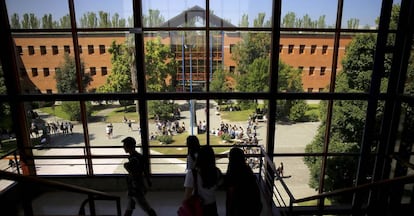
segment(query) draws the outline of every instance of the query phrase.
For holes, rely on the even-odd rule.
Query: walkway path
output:
[[[276,124],[276,138],[275,153],[281,153],[285,152],[294,153],[303,153],[305,147],[312,139],[315,135],[319,123],[300,123],[296,124]],[[298,198],[315,194],[316,192],[308,186],[309,176],[309,171],[301,157],[285,157],[283,158],[275,158],[275,164],[284,163],[284,174],[291,177],[284,179],[287,184],[292,191],[294,196]],[[121,122],[113,122],[114,131],[114,135],[112,139],[107,138],[105,132],[105,123],[102,117],[101,121],[88,123],[88,129],[91,146],[121,146],[121,140],[127,136],[132,136],[136,138],[139,143],[140,137],[138,130],[129,131],[127,125]],[[37,164],[37,170],[39,174],[64,174],[70,172],[82,174],[86,173],[84,160],[78,159],[63,159],[61,160],[40,160]],[[51,143],[55,146],[75,146],[84,147],[83,129],[81,124],[75,123],[74,131],[73,135],[51,135]],[[185,164],[181,159],[152,159],[153,166],[151,170],[155,173],[171,172],[174,173],[182,173],[185,169]],[[125,173],[122,167],[123,159],[97,159],[93,161],[95,174],[114,173]],[[45,148],[40,150],[35,150],[35,154],[46,155],[84,155],[83,149],[70,148],[58,149],[49,149]],[[126,155],[122,148],[109,148],[107,149],[93,149],[91,154],[97,154]],[[210,108],[210,128],[217,128],[222,120],[220,115],[215,115],[215,108],[214,104]],[[259,144],[264,145],[267,131],[266,123],[259,123],[258,130]],[[47,122],[56,121],[62,121],[61,119],[44,113],[39,112],[39,116]],[[190,124],[189,111],[182,111],[180,116],[185,116],[180,121],[185,123],[188,127]],[[206,113],[204,109],[197,109],[197,121],[206,120]],[[98,116],[104,116],[113,111],[113,108],[99,111]],[[238,122],[227,122],[229,123],[247,127],[247,117],[246,121]],[[156,127],[149,124],[149,131],[155,131]],[[218,164],[227,162],[227,159],[219,159]],[[151,154],[158,154],[160,153],[151,150]],[[226,166],[224,165],[219,167],[225,171]],[[133,127],[138,129],[138,125],[136,122]],[[174,166],[164,166],[167,164],[174,164]],[[63,166],[58,166],[55,164],[63,164]]]

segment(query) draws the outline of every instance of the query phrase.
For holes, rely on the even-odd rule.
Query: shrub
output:
[[[173,140],[172,136],[168,135],[161,135],[163,136],[159,136],[158,135],[157,140],[163,143],[164,144],[170,144],[174,141]]]
[[[225,133],[221,135],[221,139],[226,141],[230,141],[231,140],[231,136],[232,135],[228,134]]]

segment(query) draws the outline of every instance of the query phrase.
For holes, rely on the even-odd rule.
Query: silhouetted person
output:
[[[202,199],[203,209],[203,216],[218,216],[216,200],[216,191],[221,183],[222,178],[222,174],[220,170],[216,167],[215,156],[214,152],[211,146],[202,146],[199,151],[196,161],[195,165],[195,169],[193,171],[197,177],[197,185],[194,185],[194,179],[190,177],[191,178],[188,185],[184,185],[187,187],[197,187],[198,193]]]
[[[156,212],[154,210],[149,204],[145,197],[147,189],[144,182],[144,178],[147,182],[148,186],[151,186],[152,184],[149,178],[149,174],[147,171],[145,161],[142,155],[136,151],[136,142],[134,138],[130,137],[126,137],[126,138],[122,140],[125,152],[129,154],[128,162],[124,163],[124,167],[128,173],[127,179],[128,191],[128,202],[126,210],[124,216],[131,216],[133,211],[135,208],[135,204],[138,203],[145,212],[150,216],[156,216]]]
[[[184,184],[185,190],[185,194],[184,198],[186,199],[190,197],[192,193],[193,189],[192,184],[193,178],[193,174],[192,169],[196,168],[195,167],[195,162],[200,148],[200,144],[199,140],[197,136],[191,135],[189,136],[188,136],[186,140],[187,150],[187,157],[186,174]],[[188,182],[191,181],[191,184]],[[188,186],[191,185],[191,187]]]
[[[229,156],[229,160],[227,172],[225,180],[226,190],[226,216],[259,216],[261,212],[262,208],[260,190],[256,181],[256,177],[250,167],[246,162],[245,154],[244,154],[243,150],[237,147],[233,147],[230,151]]]

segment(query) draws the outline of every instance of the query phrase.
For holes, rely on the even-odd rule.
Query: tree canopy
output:
[[[342,61],[343,68],[337,77],[335,88],[337,92],[368,92],[370,87],[376,43],[376,35],[367,33],[356,35],[351,42],[346,48],[346,54]],[[329,148],[328,151],[332,153],[358,153],[360,148],[366,119],[367,102],[360,100],[338,100],[334,102],[331,127]],[[352,186],[356,173],[358,158],[342,157],[331,157],[327,159],[326,175],[324,178],[325,184],[323,190],[328,191]],[[304,160],[311,172],[310,186],[316,189],[319,185],[321,169],[321,157],[307,156]],[[305,151],[308,153],[318,153],[323,152],[326,120],[322,119],[321,125],[318,129],[317,135],[314,138],[311,143],[307,145]],[[386,54],[384,64],[384,70],[380,91],[386,91],[388,78],[391,66],[391,56]],[[377,122],[380,122],[383,110],[383,104],[380,103],[377,112]],[[326,115],[327,102],[321,102],[321,113]],[[396,10],[399,6],[395,5],[393,11],[393,18],[398,10]],[[396,26],[395,21],[397,19],[392,19],[391,27]],[[412,72],[408,72],[408,77],[412,77]],[[393,42],[391,38],[388,45],[392,45]],[[409,64],[412,69],[413,61]]]
[[[63,63],[60,64],[56,71],[55,80],[56,78],[56,86],[59,93],[75,93],[79,91],[78,87],[76,71],[76,66],[74,57],[71,56],[67,53],[64,54],[64,59]],[[92,79],[90,75],[85,73],[85,67],[83,62],[81,60],[81,63],[80,74],[82,78],[83,90],[84,88],[85,90],[92,80]]]

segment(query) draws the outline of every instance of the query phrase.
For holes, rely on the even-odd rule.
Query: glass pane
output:
[[[82,28],[102,28],[131,27],[133,26],[132,5],[132,0],[104,0],[106,1],[98,0],[90,0],[86,1],[80,0],[75,0],[75,9],[76,13],[77,27]]]
[[[204,0],[184,1],[176,1],[154,0],[142,0],[143,10],[143,23],[144,27],[198,27],[205,26],[205,6],[206,4]]]
[[[279,170],[279,175],[282,179],[275,178],[275,185],[279,190],[281,194],[277,194],[282,197],[285,201],[289,201],[289,196],[287,192],[283,187],[281,183],[281,180],[287,184],[290,191],[295,198],[301,198],[311,196],[317,194],[317,190],[311,187],[311,176],[310,169],[305,163],[303,157],[275,157],[274,160],[275,167]],[[309,204],[299,203],[300,206],[307,205],[311,205]]]
[[[191,92],[196,92],[205,91],[206,86],[206,76],[208,76],[206,69],[206,48],[204,32],[170,32],[168,36],[164,34],[164,36],[150,33],[147,33],[145,39],[145,53],[146,51],[145,60],[146,64],[145,66],[147,81],[147,91],[152,92],[174,92],[178,91]]]
[[[133,35],[123,32],[100,33],[99,35],[91,32],[79,33],[79,42],[80,56],[84,69],[85,73],[84,77],[91,79],[87,89],[88,92],[103,93],[136,92],[137,87],[136,80],[135,53],[135,48]]]
[[[31,141],[34,148],[33,152],[37,174],[41,175],[66,174],[86,174],[86,160],[84,159],[85,153],[84,133],[80,117],[80,103],[76,101],[69,101],[47,102],[39,101],[26,105],[28,115]],[[73,156],[79,156],[79,159],[63,158]],[[89,114],[91,111],[88,104],[85,105]],[[62,157],[62,159],[51,158],[47,160],[47,157],[55,157]],[[36,156],[46,157],[41,159],[36,159]]]
[[[305,33],[299,34],[292,32],[282,32],[279,47],[279,54],[280,58],[278,75],[279,79],[278,87],[278,91],[285,92],[299,92],[304,91],[309,93],[320,92],[325,92],[329,90],[329,87],[332,71],[334,44],[334,35],[330,33]],[[340,52],[343,56],[344,47],[340,47]]]
[[[336,75],[335,92],[368,92],[369,90],[372,72],[374,57],[376,42],[376,34],[370,33],[360,33],[362,34],[345,35],[341,37],[341,47],[343,50],[339,52],[337,77]]]
[[[128,159],[113,158],[107,157],[109,158],[101,159],[92,159],[94,174],[100,175],[98,174],[125,174],[127,173],[123,165],[127,160]],[[123,154],[126,155],[126,153]]]
[[[240,34],[236,32],[214,31],[216,32],[210,32],[210,50],[209,63],[210,71],[208,76],[210,80],[210,87],[209,91],[216,92],[230,92],[234,91],[237,83],[236,80],[236,64],[233,59],[233,55],[235,55],[235,47],[241,40]]]
[[[271,27],[272,13],[272,8],[273,8],[271,0],[262,0],[259,5],[258,2],[254,0],[239,0],[233,1],[220,0],[216,1],[210,1],[210,8],[211,12],[210,17],[210,26],[219,27]],[[264,20],[261,20],[260,16],[264,16]]]
[[[318,101],[312,101],[296,100],[289,104],[282,100],[278,100],[277,103],[277,121],[275,133],[275,153],[304,153],[306,147],[310,145],[317,135],[319,130],[323,135],[325,131],[320,131],[322,117],[324,120],[326,117],[321,115],[321,110],[320,106],[324,106],[325,104]],[[290,110],[287,112],[283,111],[285,110]]]
[[[140,135],[139,116],[137,112],[138,108],[137,105],[139,101],[129,100],[127,101],[121,100],[119,101],[108,101],[90,102],[93,115],[89,118],[88,129],[91,146],[106,146],[104,147],[115,146],[122,147],[122,143],[121,140],[128,136],[134,137],[139,145],[141,142],[138,138]],[[92,154],[100,154],[118,155],[118,153],[123,156],[124,152],[123,149],[101,148],[92,149]]]
[[[40,29],[63,28],[71,28],[71,23],[69,15],[69,11],[67,1],[63,0],[43,0],[37,1],[15,0],[6,0],[6,4],[8,12],[10,19],[10,25],[12,29]]]
[[[366,117],[367,102],[365,101],[352,100],[340,101],[339,100],[334,102],[333,109],[331,130],[330,133],[330,141],[328,151],[338,153],[359,153],[363,135]]]
[[[349,29],[373,29],[377,28],[377,19],[379,19],[380,14],[381,10],[382,0],[363,1],[353,0],[344,0],[343,11],[342,24],[342,28]]]
[[[352,187],[355,181],[357,172],[358,161],[359,157],[345,156],[332,156],[327,159],[326,166],[325,176],[324,181],[325,181],[324,186],[324,192],[329,192],[335,190]],[[337,196],[331,197],[330,202],[333,205],[340,203],[341,205],[346,204],[351,204],[353,195],[352,193],[350,194],[341,194],[341,196]]]
[[[280,26],[283,27],[306,28],[333,28],[335,27],[337,7],[337,1],[326,0],[320,1],[298,0],[282,0],[282,7],[281,22]]]
[[[36,174],[39,175],[85,175],[86,173],[86,166],[85,159],[35,159],[36,169]],[[66,155],[74,155],[71,153],[67,152]],[[60,150],[56,152],[60,152],[63,150]]]
[[[235,74],[237,82],[232,88],[240,92],[265,92],[269,91],[270,69],[270,57],[269,57],[271,42],[271,36],[270,32],[242,32],[237,35],[226,34],[230,37],[227,41],[225,38],[225,47],[229,42],[229,51],[231,54],[231,59],[234,60],[234,64],[231,60],[225,59],[224,65],[225,69],[227,67],[232,71],[231,74]],[[238,36],[240,39],[234,38]],[[236,68],[231,68],[233,66]]]
[[[72,35],[64,33],[60,34],[55,33],[51,34],[47,33],[43,34],[35,35],[24,33],[13,34],[17,52],[20,54],[17,60],[19,71],[19,75],[23,93],[29,94],[38,93],[50,94],[55,93],[74,93],[79,92],[76,76],[76,71]],[[83,76],[83,85],[88,89],[91,82],[91,79],[89,75],[85,73],[84,63],[82,61],[81,72]]]

